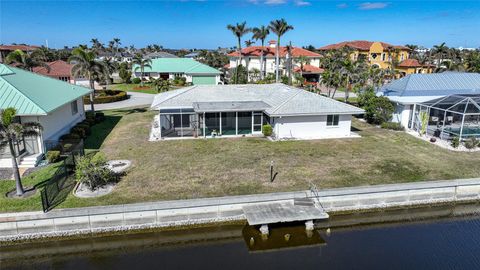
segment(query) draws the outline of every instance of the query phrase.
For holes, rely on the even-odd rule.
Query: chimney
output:
[[[274,40],[270,40],[269,43],[269,47],[272,48],[276,48],[276,43],[278,43]]]

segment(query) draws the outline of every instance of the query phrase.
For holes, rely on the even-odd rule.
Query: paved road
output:
[[[155,95],[153,94],[149,94],[133,92],[127,92],[127,93],[130,97],[129,99],[117,102],[101,104],[95,104],[95,110],[106,110],[126,108],[131,107],[146,106],[150,106],[152,102]],[[85,104],[85,109],[87,110],[91,109],[89,104]]]

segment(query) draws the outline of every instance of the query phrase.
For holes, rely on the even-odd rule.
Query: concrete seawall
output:
[[[107,206],[55,210],[45,214],[41,212],[25,212],[0,214],[0,242],[75,235],[84,234],[91,234],[126,230],[156,228],[241,220],[246,220],[241,207],[251,204],[278,202],[291,202],[296,198],[312,198],[316,199],[313,193],[309,191],[291,192],[210,198]],[[329,189],[318,192],[320,203],[328,213],[336,212],[432,204],[454,202],[480,201],[480,178],[477,179],[466,179],[385,185],[347,188]]]

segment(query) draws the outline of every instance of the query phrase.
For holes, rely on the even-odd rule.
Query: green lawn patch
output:
[[[127,159],[132,161],[132,168],[110,195],[92,199],[82,199],[69,195],[59,208],[116,204],[259,193],[304,190],[309,188],[309,182],[315,183],[320,189],[328,188],[462,178],[478,177],[480,173],[480,152],[454,152],[446,150],[402,132],[381,129],[354,119],[353,124],[355,130],[360,134],[362,138],[274,142],[261,138],[246,138],[178,140],[152,142],[148,141],[152,120],[156,112],[139,109],[125,109],[121,110],[105,111],[106,121],[93,127],[93,136],[85,140],[86,148],[103,152],[110,159]],[[25,201],[0,198],[0,211],[41,210],[40,199],[36,196]],[[269,180],[270,174],[269,165],[272,160],[275,164],[275,171],[279,172],[273,184]],[[0,191],[4,193],[15,186],[12,180],[7,188],[5,182],[1,182]]]

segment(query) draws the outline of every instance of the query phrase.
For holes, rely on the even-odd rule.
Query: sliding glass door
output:
[[[211,136],[213,131],[217,135],[221,134],[220,133],[220,113],[214,112],[216,113],[205,113],[205,136]]]
[[[238,135],[251,134],[252,132],[252,112],[238,112]]]

